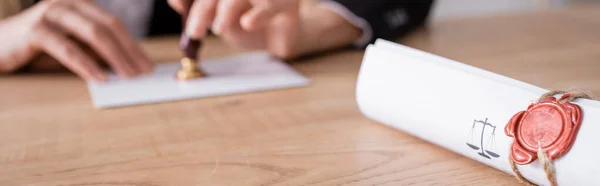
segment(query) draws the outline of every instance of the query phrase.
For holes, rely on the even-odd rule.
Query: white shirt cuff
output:
[[[353,45],[357,47],[362,47],[367,45],[373,37],[373,33],[371,25],[364,19],[356,15],[350,11],[342,5],[334,1],[328,0],[323,0],[319,2],[319,6],[320,6],[338,14],[348,21],[348,22],[362,30],[362,36],[353,42]]]

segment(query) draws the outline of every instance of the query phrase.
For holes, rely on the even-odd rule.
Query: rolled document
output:
[[[515,114],[528,109],[529,104],[535,103],[547,90],[513,79],[448,59],[411,48],[379,39],[374,45],[368,46],[360,71],[357,86],[357,103],[362,113],[369,118],[455,152],[462,155],[510,174],[514,174],[509,161],[513,138],[505,134],[505,127]],[[582,121],[574,142],[568,152],[554,160],[556,178],[559,185],[600,185],[600,144],[600,135],[595,133],[600,130],[600,102],[586,99],[577,99],[571,102],[580,106],[582,113]],[[538,159],[531,163],[517,166],[522,175],[527,179],[539,185],[549,185],[544,168]]]

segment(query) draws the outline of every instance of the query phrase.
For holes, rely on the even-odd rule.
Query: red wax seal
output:
[[[552,96],[548,97],[537,103],[529,105],[528,109],[520,112],[513,116],[506,126],[505,131],[506,135],[515,138],[510,152],[515,163],[522,165],[529,164],[537,159],[537,152],[539,147],[545,150],[549,159],[553,160],[563,155],[568,152],[574,142],[581,123],[582,114],[579,106],[568,102],[560,103],[563,100],[571,96],[571,94],[565,94],[558,100]]]

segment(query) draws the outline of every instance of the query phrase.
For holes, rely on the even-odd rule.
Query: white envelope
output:
[[[203,61],[200,65],[209,77],[187,81],[179,81],[175,79],[175,74],[179,67],[179,62],[175,62],[157,65],[153,73],[145,76],[127,80],[120,80],[113,75],[108,83],[89,83],[88,86],[95,108],[106,108],[127,106],[196,98],[244,93],[277,89],[307,86],[311,81],[283,62],[270,57],[266,52],[254,52],[251,53],[211,60]]]
[[[547,90],[516,80],[448,59],[411,48],[379,39],[375,44],[368,47],[362,63],[358,80],[356,97],[359,108],[364,115],[372,119],[423,139],[500,170],[513,174],[508,159],[510,145],[514,139],[505,135],[504,128],[513,115],[522,110],[526,110],[528,105],[535,102]],[[571,149],[566,155],[554,161],[556,168],[556,175],[559,185],[600,185],[600,180],[595,177],[600,174],[600,159],[596,157],[600,151],[596,144],[600,139],[595,132],[600,130],[600,102],[589,100],[579,99],[573,102],[580,106],[583,112],[583,121],[576,140]],[[537,160],[531,164],[518,167],[523,176],[538,184],[549,185],[541,163]],[[490,124],[485,129],[481,123]]]

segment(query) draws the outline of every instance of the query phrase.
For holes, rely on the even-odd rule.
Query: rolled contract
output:
[[[550,185],[538,149],[543,149],[543,152],[554,166],[554,177],[559,185],[600,185],[600,169],[599,148],[595,143],[600,141],[600,136],[595,133],[600,130],[600,102],[587,99],[559,100],[571,94],[549,95],[546,100],[541,96],[550,91],[513,79],[448,59],[411,48],[379,39],[375,44],[367,48],[359,74],[356,97],[358,105],[362,113],[369,118],[455,152],[462,155],[510,174],[515,174],[511,167],[510,156],[523,178],[539,185]]]

